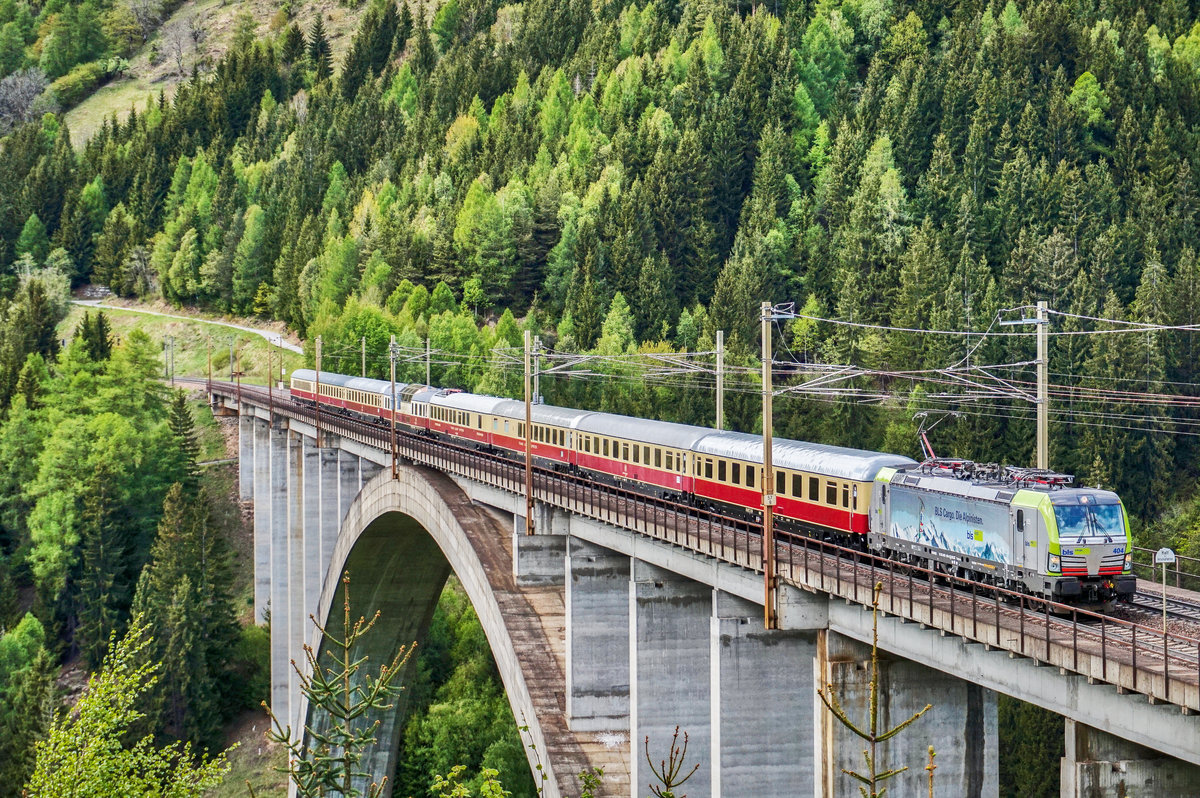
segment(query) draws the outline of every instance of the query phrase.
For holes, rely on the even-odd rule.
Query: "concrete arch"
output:
[[[540,763],[547,777],[542,786],[546,798],[557,798],[571,788],[576,774],[588,766],[587,758],[567,726],[562,690],[564,675],[538,615],[516,586],[509,552],[511,529],[473,502],[454,481],[436,470],[402,465],[395,480],[386,467],[362,487],[343,519],[323,583],[318,621],[336,635],[342,627],[341,576],[347,569],[351,575],[351,602],[355,617],[378,608],[382,617],[359,653],[369,655],[373,671],[402,645],[424,638],[446,578],[452,570],[459,578],[478,615],[490,645],[515,717],[528,728],[526,753],[532,767]],[[394,772],[402,720],[408,710],[402,694],[393,711],[380,718],[379,744],[363,764],[376,780]],[[316,648],[321,638],[314,628],[309,643]],[[308,707],[301,696],[301,717],[308,718]]]

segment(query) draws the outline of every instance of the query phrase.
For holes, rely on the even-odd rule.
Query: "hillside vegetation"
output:
[[[519,5],[453,0],[432,14],[379,0],[369,7],[341,72],[335,72],[321,16],[266,41],[248,37],[211,71],[124,124],[104,124],[79,156],[70,150],[65,125],[50,117],[17,130],[5,141],[0,214],[0,262],[41,261],[52,244],[65,247],[73,278],[234,312],[268,315],[348,346],[368,331],[376,353],[392,332],[476,357],[437,376],[443,382],[502,393],[513,388],[486,363],[498,332],[478,330],[470,312],[523,314],[560,349],[704,348],[717,328],[728,331],[735,360],[756,346],[757,302],[794,300],[812,313],[866,326],[807,324],[782,330],[783,344],[803,359],[876,367],[944,368],[969,356],[977,363],[1024,363],[1035,355],[1029,337],[960,338],[885,331],[882,327],[988,330],[1000,310],[1048,299],[1059,331],[1095,329],[1090,317],[1190,324],[1197,316],[1197,88],[1200,75],[1200,30],[1188,3],[911,3],[865,0],[749,6],[697,2],[631,5],[539,0]],[[1193,438],[1150,433],[1143,408],[1077,401],[1054,425],[1052,462],[1088,481],[1121,489],[1136,515],[1151,518],[1196,471]],[[1057,381],[1168,396],[1195,390],[1191,332],[1057,337],[1050,356]],[[907,388],[893,383],[885,406],[796,404],[781,415],[784,435],[871,447],[912,448]],[[967,418],[939,429],[943,451],[1028,463],[1032,444],[1028,405],[1001,399],[965,407]],[[600,396],[591,383],[550,387],[558,400],[698,422],[710,416],[711,398],[634,386]],[[741,429],[755,428],[754,402],[734,400],[731,419]],[[1171,420],[1186,425],[1189,411],[1167,408]]]

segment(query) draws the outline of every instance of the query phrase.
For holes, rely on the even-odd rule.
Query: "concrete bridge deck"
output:
[[[1200,783],[1198,774],[1168,757],[1199,764],[1200,642],[1123,622],[1051,613],[1044,604],[940,577],[933,582],[888,563],[811,541],[780,541],[776,551],[782,631],[743,637],[763,601],[762,548],[756,525],[539,468],[535,480],[535,538],[497,534],[495,529],[524,527],[524,468],[512,461],[418,436],[403,435],[398,449],[403,461],[440,471],[437,495],[470,497],[470,508],[453,499],[459,511],[417,519],[431,536],[461,524],[456,515],[486,512],[491,518],[465,558],[454,540],[437,541],[481,614],[513,703],[537,718],[530,731],[556,777],[546,794],[575,794],[569,784],[578,768],[612,759],[613,749],[578,733],[583,728],[627,729],[636,744],[620,751],[628,767],[605,771],[627,779],[601,794],[638,795],[638,745],[643,729],[663,731],[665,720],[647,707],[646,696],[667,696],[704,736],[698,750],[713,764],[694,794],[731,795],[842,794],[837,767],[846,760],[837,730],[807,709],[799,713],[815,724],[816,758],[794,750],[785,758],[735,745],[722,729],[738,716],[754,740],[785,727],[803,733],[783,707],[813,692],[812,675],[820,670],[853,700],[863,651],[852,642],[871,640],[868,605],[876,581],[884,585],[879,648],[899,658],[889,677],[899,700],[916,684],[935,688],[950,712],[937,726],[941,751],[960,749],[938,772],[968,796],[995,794],[995,689],[1066,715],[1072,744],[1062,773],[1073,773],[1069,795],[1105,796],[1119,792],[1088,792],[1108,771],[1085,765],[1090,754],[1114,758],[1127,749],[1079,743],[1102,738],[1080,730],[1116,728],[1146,749],[1129,750],[1146,795],[1187,795],[1179,783]],[[266,418],[284,419],[278,437],[310,445],[320,423],[338,458],[358,461],[355,479],[342,485],[354,502],[367,486],[395,485],[387,508],[394,512],[425,490],[410,481],[418,469],[403,467],[401,479],[367,479],[392,461],[386,427],[330,414],[291,404],[284,395],[218,386],[215,393],[253,426],[251,461],[259,463],[259,427]],[[605,665],[626,671],[607,681],[628,683],[626,701],[580,667],[580,628],[599,622],[629,628],[624,658]],[[329,607],[331,577],[351,558],[352,538],[375,521],[347,516],[337,549],[313,558],[329,565],[323,579],[302,577],[294,553],[281,571],[273,557],[265,567],[272,596],[288,580],[325,585],[319,605]],[[621,617],[593,616],[580,598],[597,568],[572,562],[608,562],[605,590],[627,588]],[[683,660],[650,651],[657,644],[683,645],[710,626],[714,646]],[[729,666],[740,680],[758,672],[763,684],[731,705],[724,690]],[[712,667],[712,683],[692,706],[674,683],[702,678]],[[735,760],[758,761],[758,782],[748,782]],[[271,448],[284,473],[291,456]],[[277,534],[281,515],[277,502],[270,517]],[[587,707],[596,695],[612,712]],[[283,511],[285,534],[297,514]],[[796,782],[801,758],[811,773]],[[970,728],[982,729],[980,738],[963,740]],[[959,703],[969,728],[954,720]],[[796,663],[814,661],[809,677]],[[299,610],[297,599],[284,597],[284,605]],[[789,659],[772,660],[772,645]],[[656,677],[665,663],[677,672]],[[511,628],[507,614],[524,620]],[[985,690],[975,699],[970,684]],[[565,579],[566,599],[556,588]]]

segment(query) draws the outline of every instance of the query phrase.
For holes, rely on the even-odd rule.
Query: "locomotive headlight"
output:
[[[1061,571],[1060,557],[1059,555],[1051,554],[1048,559],[1048,571],[1057,573]]]
[[[1132,553],[1128,551],[1125,555],[1124,564],[1124,571],[1130,571],[1132,567]]]

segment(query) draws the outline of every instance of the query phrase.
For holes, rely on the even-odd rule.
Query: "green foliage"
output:
[[[837,698],[833,684],[827,684],[817,691],[821,701],[839,723],[867,744],[867,748],[862,751],[866,768],[864,773],[843,768],[841,772],[859,782],[859,789],[863,798],[883,798],[888,789],[881,784],[907,770],[908,766],[886,769],[878,760],[878,744],[893,738],[901,733],[933,707],[929,704],[908,718],[889,728],[880,728],[878,633],[879,598],[883,583],[876,583],[873,590],[872,612],[873,618],[873,635],[871,651],[871,676],[869,684],[869,716],[865,723],[857,723],[847,715]]]
[[[1003,798],[1052,798],[1059,794],[1059,764],[1063,748],[1064,723],[1062,716],[1004,695],[998,695],[997,722],[1001,750],[1006,754],[1000,758],[999,774],[1000,794]]]
[[[38,745],[35,768],[27,786],[30,794],[52,798],[100,798],[110,796],[115,785],[120,785],[121,794],[137,798],[168,795],[176,798],[199,797],[221,780],[229,768],[222,754],[197,762],[189,746],[156,747],[151,736],[128,741],[130,731],[143,716],[137,709],[140,698],[157,683],[159,667],[147,657],[151,643],[147,627],[136,620],[125,637],[114,641],[100,671],[89,679],[88,686],[72,713],[55,719],[44,743]]]
[[[50,85],[50,90],[60,105],[66,108],[73,106],[79,102],[92,92],[104,77],[106,73],[104,65],[94,61],[75,66],[68,73],[57,79]]]
[[[319,83],[332,75],[332,54],[327,38],[322,17],[318,15],[310,28],[307,45],[307,54],[310,67],[313,71],[315,80]]]
[[[536,792],[523,746],[480,623],[462,587],[452,578],[441,596],[426,641],[418,651],[415,677],[406,691],[410,693],[408,718],[404,731],[394,793],[423,798],[439,798],[444,794],[486,795],[489,781],[498,777],[515,798],[534,798]]]
[[[499,8],[458,0],[425,10],[372,2],[335,79],[324,17],[285,29],[275,47],[235,48],[204,77],[124,121],[109,121],[76,153],[59,119],[24,108],[29,123],[4,139],[0,192],[0,296],[16,289],[15,270],[40,266],[57,246],[70,257],[72,282],[93,278],[126,295],[158,284],[168,301],[274,315],[298,331],[337,326],[344,307],[379,306],[399,333],[421,342],[432,328],[480,360],[441,376],[505,390],[506,376],[486,361],[493,342],[442,316],[455,298],[479,317],[537,307],[532,326],[555,349],[593,351],[617,292],[632,309],[634,347],[728,335],[730,351],[748,356],[756,347],[758,303],[812,300],[830,316],[879,327],[986,328],[997,310],[1047,299],[1060,311],[1100,317],[1108,306],[1134,319],[1136,295],[1152,263],[1174,284],[1162,295],[1183,299],[1200,242],[1195,180],[1200,146],[1194,103],[1200,36],[1195,10],[1176,3],[1152,13],[1105,6],[916,4],[878,1],[757,6],[557,5],[549,0]],[[22,68],[43,61],[50,79],[69,78],[80,64],[105,63],[154,29],[163,7],[117,1],[0,8],[0,63]],[[1054,464],[1138,496],[1134,512],[1149,518],[1171,492],[1200,478],[1198,445],[1133,428],[1096,431],[1072,415],[1053,424]],[[964,341],[894,332],[820,328],[803,343],[809,361],[922,370],[944,368],[967,355]],[[1136,351],[1082,336],[1053,346],[1056,373],[1083,374],[1085,363],[1115,373],[1150,350],[1148,391],[1188,394],[1200,361],[1178,334]],[[996,408],[964,407],[971,421],[938,430],[935,444],[978,460],[1029,461],[1033,454],[1024,405],[999,399]],[[879,446],[906,395],[883,407],[829,407],[802,400],[781,400],[805,438],[856,446]],[[649,414],[707,423],[708,396],[695,400],[631,391],[610,403]],[[980,350],[1008,362],[1029,362],[1030,346],[1017,339]],[[598,406],[603,400],[586,386],[546,387],[566,403]],[[1164,325],[1194,324],[1193,307],[1182,300],[1161,303]],[[756,426],[753,409],[732,399],[730,418],[743,430]],[[1109,413],[1099,401],[1074,405],[1073,413]],[[1132,455],[1106,466],[1104,448]],[[428,306],[439,282],[453,295]],[[1187,422],[1185,409],[1169,407],[1170,421]]]
[[[401,688],[393,684],[411,655],[412,647],[404,646],[374,674],[363,671],[365,659],[356,659],[353,652],[362,636],[369,634],[381,615],[378,611],[369,622],[363,616],[352,620],[349,592],[349,573],[343,576],[343,614],[340,636],[333,635],[328,628],[317,627],[323,637],[320,648],[326,659],[318,659],[318,653],[306,645],[307,670],[297,668],[301,690],[308,699],[311,719],[302,740],[296,741],[291,731],[268,709],[274,728],[267,733],[270,740],[287,746],[290,762],[285,770],[299,795],[306,798],[326,795],[332,789],[345,798],[378,798],[387,785],[371,783],[364,792],[355,785],[372,775],[363,769],[364,749],[378,741],[375,734],[380,722],[376,715],[393,707],[392,701]]]
[[[235,692],[230,664],[238,633],[229,587],[231,554],[228,545],[215,529],[207,508],[207,498],[196,489],[194,477],[172,486],[164,501],[162,517],[149,560],[138,581],[132,612],[147,619],[154,641],[149,652],[154,660],[162,663],[160,680],[143,698],[152,727],[172,738],[190,743],[197,750],[216,750],[220,743],[222,722],[237,705],[229,696]],[[172,406],[172,432],[182,454],[194,464],[194,447],[189,416],[183,433],[177,432],[179,399]]]
[[[36,750],[34,745],[45,737],[57,707],[53,660],[47,649],[43,626],[30,614],[26,614],[18,624],[0,637],[0,780],[0,794],[15,797],[32,772]]]

